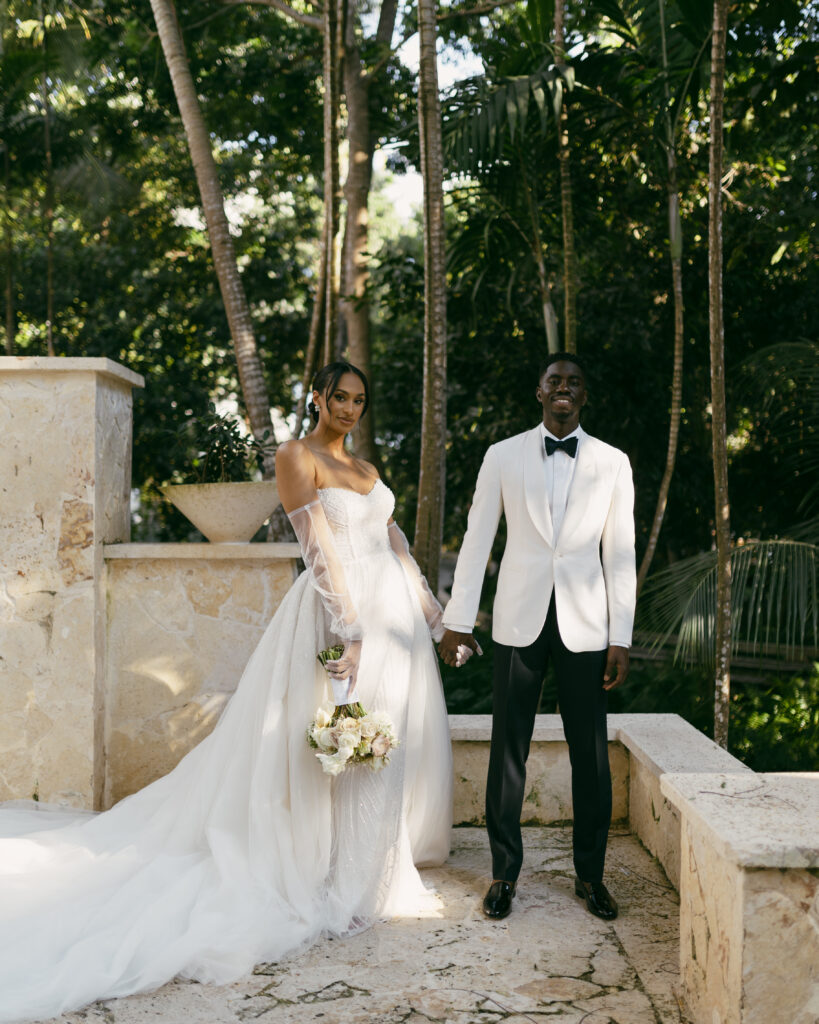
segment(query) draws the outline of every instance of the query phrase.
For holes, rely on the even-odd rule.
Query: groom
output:
[[[602,881],[611,806],[611,785],[607,749],[606,692],[626,681],[635,601],[635,566],[632,475],[626,454],[585,433],[579,425],[579,414],[587,399],[585,373],[576,355],[563,352],[552,354],[542,367],[536,394],[543,412],[541,425],[489,447],[480,471],[444,619],[446,630],[438,650],[447,665],[459,664],[458,645],[478,648],[471,629],[478,611],[482,582],[501,514],[506,516],[507,537],[493,610],[494,665],[492,734],[486,797],[486,818],[493,864],[493,880],[482,905],[489,918],[502,918],[509,914],[523,857],[520,817],[524,795],[525,766],[547,662],[554,664],[560,710],[572,765],[573,843],[576,891],[592,914],[609,921],[617,916],[617,905]]]

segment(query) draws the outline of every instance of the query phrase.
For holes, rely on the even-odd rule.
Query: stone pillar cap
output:
[[[54,372],[95,373],[134,387],[144,387],[144,378],[121,364],[104,357],[90,357],[86,358],[74,357],[12,356],[0,356],[0,374],[18,372],[28,373],[35,372]]]

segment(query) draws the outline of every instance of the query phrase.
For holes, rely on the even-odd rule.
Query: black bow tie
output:
[[[562,440],[557,440],[544,434],[545,448],[547,456],[553,455],[555,451],[561,450],[565,452],[569,457],[574,458],[576,454],[578,442],[578,438],[576,435]]]

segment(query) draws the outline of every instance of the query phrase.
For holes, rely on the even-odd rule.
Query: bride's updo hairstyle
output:
[[[347,361],[334,361],[318,370],[313,381],[311,392],[316,391],[328,400],[338,385],[339,381],[344,374],[349,373],[357,375],[362,382],[365,396],[364,406],[362,416],[366,413],[370,401],[368,380],[364,372]],[[319,420],[319,410],[311,399],[308,405],[308,412],[316,425]]]

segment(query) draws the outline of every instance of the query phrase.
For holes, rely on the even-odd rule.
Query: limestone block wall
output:
[[[528,758],[525,794],[521,817],[522,823],[543,824],[571,821],[573,817],[569,755],[559,715],[538,715]],[[491,717],[484,715],[451,715],[450,719],[454,769],[454,823],[481,825],[485,822],[485,789],[491,731]],[[627,821],[629,815],[629,756],[622,744],[618,742],[616,724],[609,727],[609,759],[612,776],[613,822]]]
[[[102,544],[128,540],[133,387],[142,387],[142,377],[106,359],[1,358],[0,363],[0,799],[32,797],[79,806],[99,806],[102,790],[104,600],[102,590]]]
[[[107,634],[104,808],[170,771],[181,758],[210,732],[241,677],[242,670],[294,578],[298,544],[167,544],[159,545],[119,545],[106,548]]]
[[[616,723],[616,736],[628,751],[630,760],[628,823],[650,852],[658,858],[673,885],[679,889],[680,879],[680,818],[676,808],[661,791],[661,778],[664,774],[684,772],[713,773],[728,772],[753,775],[751,770],[679,716],[666,714],[610,715],[610,725]]]
[[[662,792],[677,808],[681,818],[680,933],[681,982],[684,997],[695,1024],[770,1024],[775,1021],[810,1024],[819,1019],[819,773],[769,774],[740,773],[664,775]]]

